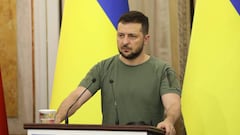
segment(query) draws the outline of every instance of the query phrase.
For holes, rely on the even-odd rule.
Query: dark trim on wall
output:
[[[190,15],[191,19],[190,28],[192,29],[193,20],[194,16],[194,12],[195,2],[194,1],[196,0],[190,0]]]
[[[34,8],[33,10],[34,6],[34,0],[31,0],[31,14],[32,12],[31,16],[32,24],[31,23],[32,27],[32,96],[33,96],[32,98],[33,102],[32,106],[34,107],[32,108],[33,114],[33,123],[37,122],[36,121],[35,113],[36,105],[36,96],[35,81],[35,61],[34,63],[35,57],[34,49],[35,47],[34,35],[35,37],[34,32]]]
[[[61,0],[59,0],[59,22],[60,24],[59,25],[61,29],[62,18],[63,10],[63,1]]]

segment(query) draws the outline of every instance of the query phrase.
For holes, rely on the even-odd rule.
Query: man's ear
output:
[[[144,44],[148,44],[150,37],[149,33],[148,35],[147,33],[144,37]]]

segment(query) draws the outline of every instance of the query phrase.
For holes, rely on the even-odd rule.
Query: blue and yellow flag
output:
[[[240,135],[239,125],[240,119],[240,62],[240,17],[238,13],[239,12],[240,0],[200,0],[197,1],[194,19],[189,51],[185,75],[183,87],[182,100],[182,111],[187,133],[189,135]]]
[[[49,108],[57,109],[60,105],[63,100],[69,95],[71,91],[75,89],[91,67],[101,60],[113,55],[117,53],[116,34],[116,26],[118,19],[121,15],[129,10],[127,0],[116,0],[112,1],[106,0],[68,0],[65,1],[63,17],[60,37],[60,41],[57,58],[54,80],[51,103]],[[70,123],[97,124],[101,123],[101,107],[100,94],[98,93],[90,100],[79,110],[70,118]]]

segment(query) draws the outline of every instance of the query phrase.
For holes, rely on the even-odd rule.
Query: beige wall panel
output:
[[[32,65],[33,67],[32,60],[32,18],[31,7],[32,1],[30,0],[16,0],[16,34],[17,57],[17,82],[18,100],[17,98],[18,103],[17,104],[18,108],[17,117],[9,117],[8,120],[8,124],[9,134],[12,135],[26,135],[26,130],[23,129],[23,124],[26,123],[32,123],[33,121],[33,109],[34,105],[33,94],[33,70]],[[1,3],[0,3],[1,6],[3,4]]]

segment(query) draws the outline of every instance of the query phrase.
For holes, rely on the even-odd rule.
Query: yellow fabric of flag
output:
[[[97,0],[67,0],[64,4],[64,10],[62,24],[60,36],[60,44],[59,44],[54,81],[52,92],[52,97],[50,105],[50,109],[57,109],[61,103],[70,93],[73,90],[77,87],[81,80],[94,64],[103,59],[113,55],[117,53],[116,38],[116,30],[102,9]],[[100,94],[99,92],[80,109],[72,116],[68,119],[70,124],[76,123],[81,124],[100,124],[102,119],[101,112]]]
[[[187,133],[189,135],[240,135],[239,125],[240,119],[240,40],[240,17],[232,4],[229,0],[197,0],[191,39],[183,87],[182,100],[182,111]]]

